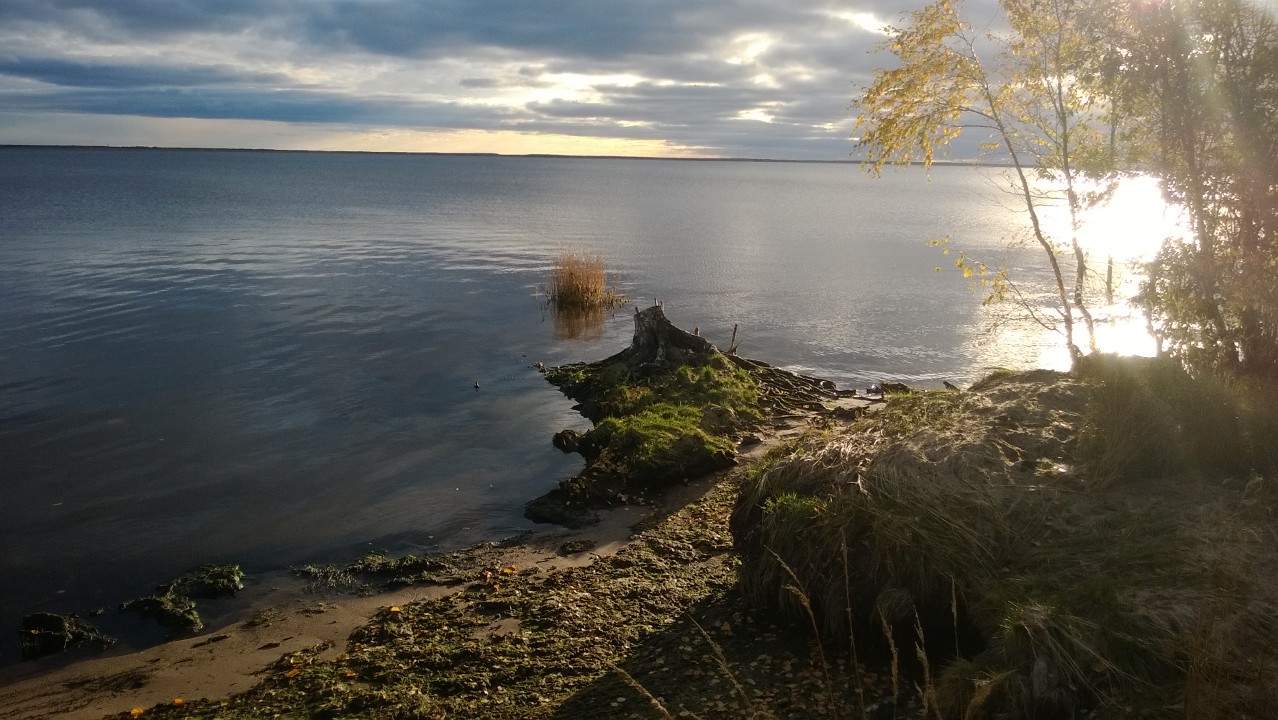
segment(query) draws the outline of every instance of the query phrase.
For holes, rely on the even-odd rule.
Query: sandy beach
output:
[[[206,618],[207,628],[199,634],[140,649],[118,646],[105,653],[68,662],[65,656],[53,656],[0,670],[0,706],[12,720],[31,720],[54,717],[69,720],[85,720],[183,700],[223,698],[244,691],[259,682],[264,669],[283,655],[326,645],[319,657],[330,659],[342,654],[348,637],[380,609],[444,597],[460,592],[464,586],[413,586],[361,596],[347,593],[308,592],[305,581],[283,572],[263,578],[251,578],[248,585],[220,616]],[[601,524],[579,531],[547,530],[505,543],[484,544],[460,553],[475,568],[537,567],[545,570],[583,566],[599,556],[613,554],[630,540],[632,525],[650,513],[652,508],[624,507],[604,513]],[[565,555],[558,550],[569,541],[579,541],[592,549]]]

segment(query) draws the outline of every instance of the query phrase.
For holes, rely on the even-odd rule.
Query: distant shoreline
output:
[[[639,160],[705,162],[811,164],[860,165],[863,161],[854,159],[838,160],[789,159],[734,157],[668,157],[648,156],[551,154],[543,153],[511,154],[479,152],[378,151],[348,150],[318,150],[296,149],[138,146],[92,145],[48,145],[0,144],[0,151],[18,149],[144,151],[175,152],[227,152],[301,154],[331,154],[409,156],[535,158],[598,160]],[[1007,167],[1003,163],[969,160],[940,160],[930,163],[934,166],[989,167]],[[907,165],[923,167],[924,163],[915,161]]]

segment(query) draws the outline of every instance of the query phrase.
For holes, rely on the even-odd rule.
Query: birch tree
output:
[[[968,275],[979,274],[990,289],[986,302],[1015,298],[1037,323],[1063,334],[1073,362],[1083,355],[1077,336],[1091,350],[1095,350],[1094,322],[1089,301],[1090,260],[1078,237],[1082,211],[1096,198],[1082,189],[1083,177],[1109,178],[1114,170],[1111,127],[1116,119],[1116,106],[1102,89],[1104,55],[1096,53],[1089,30],[1104,22],[1105,3],[1076,0],[1001,0],[1006,29],[978,34],[962,17],[958,0],[939,0],[906,16],[903,27],[891,28],[883,49],[897,57],[897,67],[875,71],[873,80],[856,101],[858,144],[868,169],[876,175],[887,165],[915,162],[930,165],[948,144],[965,132],[984,132],[987,138],[982,147],[998,159],[1010,163],[1011,185],[1027,212],[1030,235],[1047,261],[1053,283],[1054,308],[1039,309],[1004,268],[994,269],[962,252],[955,263]],[[1063,232],[1046,226],[1043,213],[1048,203],[1063,203],[1069,220]]]

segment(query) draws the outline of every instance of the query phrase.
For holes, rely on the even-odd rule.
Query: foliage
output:
[[[1148,164],[1157,174],[1169,199],[1183,208],[1189,228],[1186,238],[1169,238],[1152,264],[1139,301],[1150,315],[1155,333],[1190,367],[1278,381],[1278,19],[1261,4],[1248,0],[1171,0],[1161,3],[1131,3],[1123,31],[1112,38],[1122,55],[1124,90],[1144,117],[1131,143],[1132,162]]]
[[[1032,235],[1051,266],[1056,307],[1049,316],[1036,309],[1006,272],[960,252],[956,263],[965,275],[981,277],[991,300],[1014,298],[1044,327],[1060,327],[1075,361],[1081,354],[1074,341],[1076,319],[1093,339],[1089,292],[1090,261],[1077,239],[1080,211],[1112,189],[1122,173],[1151,172],[1160,180],[1167,199],[1185,212],[1187,235],[1169,239],[1147,270],[1147,279],[1136,299],[1165,348],[1193,369],[1278,380],[1278,17],[1257,0],[1037,0],[1001,0],[1008,29],[979,36],[961,19],[959,2],[940,0],[908,15],[905,28],[893,29],[884,47],[900,59],[897,67],[878,71],[859,99],[859,145],[871,170],[877,173],[888,163],[918,161],[929,165],[940,151],[969,127],[989,130],[993,141],[985,147],[1011,163],[1012,182],[1025,204]],[[1045,181],[1056,187],[1070,217],[1068,230],[1056,238],[1040,222],[1039,210],[1051,199],[1039,192]],[[1099,184],[1100,193],[1084,193],[1085,181]],[[999,51],[983,58],[986,47]]]
[[[1112,172],[1112,153],[1108,151],[1109,126],[1098,108],[1103,99],[1096,84],[1083,81],[1098,76],[1086,28],[1095,22],[1103,3],[1068,0],[1003,0],[1000,4],[1010,24],[1010,33],[977,35],[960,16],[959,2],[939,0],[908,15],[905,27],[892,29],[884,48],[900,59],[896,68],[877,70],[872,83],[857,100],[859,140],[868,168],[877,175],[887,164],[917,161],[930,166],[938,152],[970,127],[987,131],[993,140],[983,146],[1011,164],[1009,183],[1027,211],[1031,235],[1051,268],[1056,306],[1048,315],[1027,299],[1003,267],[993,271],[988,264],[960,252],[955,264],[967,277],[978,275],[989,290],[989,299],[1017,298],[1031,317],[1045,327],[1061,330],[1073,358],[1081,355],[1075,339],[1076,323],[1083,324],[1090,349],[1096,349],[1088,293],[1089,261],[1077,238],[1083,209],[1096,199],[1080,189],[1083,176],[1102,177]],[[1071,221],[1063,237],[1056,237],[1040,216],[1047,204],[1064,203]],[[983,58],[980,51],[987,46],[998,50],[992,59]]]
[[[1270,451],[1278,441],[1274,420],[1278,417],[1272,394],[1248,382],[1224,380],[1211,374],[1190,375],[1179,362],[1166,358],[1125,358],[1100,354],[1087,357],[1078,371],[1093,385],[1083,425],[1079,433],[1079,453],[1093,484],[1157,477],[1188,472],[1244,476],[1249,472],[1269,472],[1277,468]]]

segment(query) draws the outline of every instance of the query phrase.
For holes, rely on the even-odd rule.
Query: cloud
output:
[[[883,0],[793,2],[789,0],[647,0],[643,2],[605,0],[163,0],[0,0],[0,106],[12,114],[71,114],[123,118],[178,118],[329,126],[325,148],[345,137],[364,147],[373,137],[426,139],[437,132],[503,133],[503,149],[522,138],[537,153],[537,137],[572,138],[624,139],[678,152],[804,159],[845,159],[851,150],[849,102],[875,66],[891,59],[870,51],[882,37],[878,26],[899,19],[901,5]],[[45,142],[86,143],[63,124]],[[992,0],[979,0],[971,8],[992,8]],[[0,126],[0,143],[13,138]]]
[[[52,58],[0,58],[0,75],[7,75],[67,87],[94,88],[134,88],[227,85],[277,85],[290,82],[286,75],[273,72],[242,72],[228,65],[197,66],[170,68],[154,65],[118,64],[110,62],[89,62]]]

